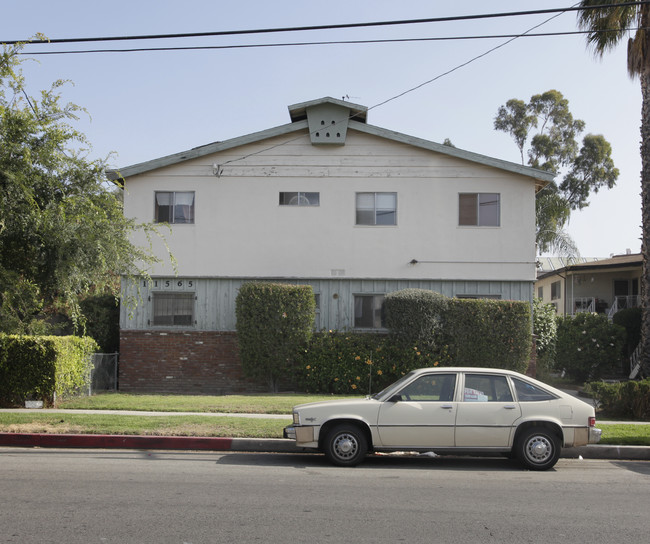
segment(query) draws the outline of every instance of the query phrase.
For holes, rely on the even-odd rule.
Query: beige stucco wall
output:
[[[535,280],[534,207],[534,181],[523,176],[349,130],[345,146],[311,146],[307,134],[295,141],[295,133],[131,177],[126,181],[125,214],[144,222],[153,220],[155,191],[196,191],[195,223],[191,225],[173,225],[170,231],[160,229],[178,263],[178,276],[206,277],[399,278],[530,281]],[[493,192],[501,194],[501,227],[458,227],[458,196],[459,192]],[[355,192],[397,192],[397,226],[355,226]],[[278,194],[282,191],[320,192],[320,207],[278,206]],[[154,239],[154,251],[164,260],[151,271],[154,275],[173,275],[163,242]],[[215,176],[213,164],[221,165],[221,176]],[[148,243],[143,236],[135,240],[144,245]],[[290,144],[273,147],[292,139]]]

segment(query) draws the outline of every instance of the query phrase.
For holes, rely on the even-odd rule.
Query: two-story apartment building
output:
[[[124,294],[140,297],[136,307],[121,312],[120,389],[130,391],[226,392],[252,388],[243,378],[237,358],[235,299],[242,282],[259,279],[311,284],[317,301],[316,329],[382,330],[381,310],[384,294],[410,286],[459,297],[484,297],[532,301],[535,276],[535,193],[553,177],[545,172],[421,139],[367,124],[367,108],[330,97],[290,106],[288,124],[131,166],[111,173],[124,183],[124,213],[142,222],[169,222],[171,229],[164,241],[153,238],[153,250],[162,260],[151,272],[152,281],[141,280],[138,287],[123,282]],[[177,263],[175,270],[167,258],[167,244]],[[146,246],[150,242],[143,236],[135,241]]]

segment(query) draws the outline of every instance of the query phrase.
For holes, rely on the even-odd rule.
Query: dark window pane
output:
[[[459,225],[464,226],[477,226],[477,194],[459,194]]]
[[[528,383],[513,377],[513,381],[519,402],[524,402],[545,401],[555,399],[555,396],[547,392],[532,384]]]

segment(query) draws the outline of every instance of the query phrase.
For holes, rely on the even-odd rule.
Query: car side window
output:
[[[513,402],[513,397],[509,385],[505,376],[488,375],[478,374],[466,374],[463,395],[463,402]]]
[[[402,401],[423,402],[446,402],[453,401],[456,381],[456,374],[434,374],[421,376],[398,392]]]
[[[517,378],[511,378],[514,384],[518,399],[521,402],[545,401],[557,398],[556,396],[534,385]]]

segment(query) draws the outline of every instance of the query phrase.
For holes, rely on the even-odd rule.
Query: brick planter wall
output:
[[[151,393],[198,394],[220,394],[262,392],[267,390],[264,385],[253,382],[244,377],[239,359],[236,334],[232,332],[194,331],[158,331],[120,330],[119,390],[125,392]]]

